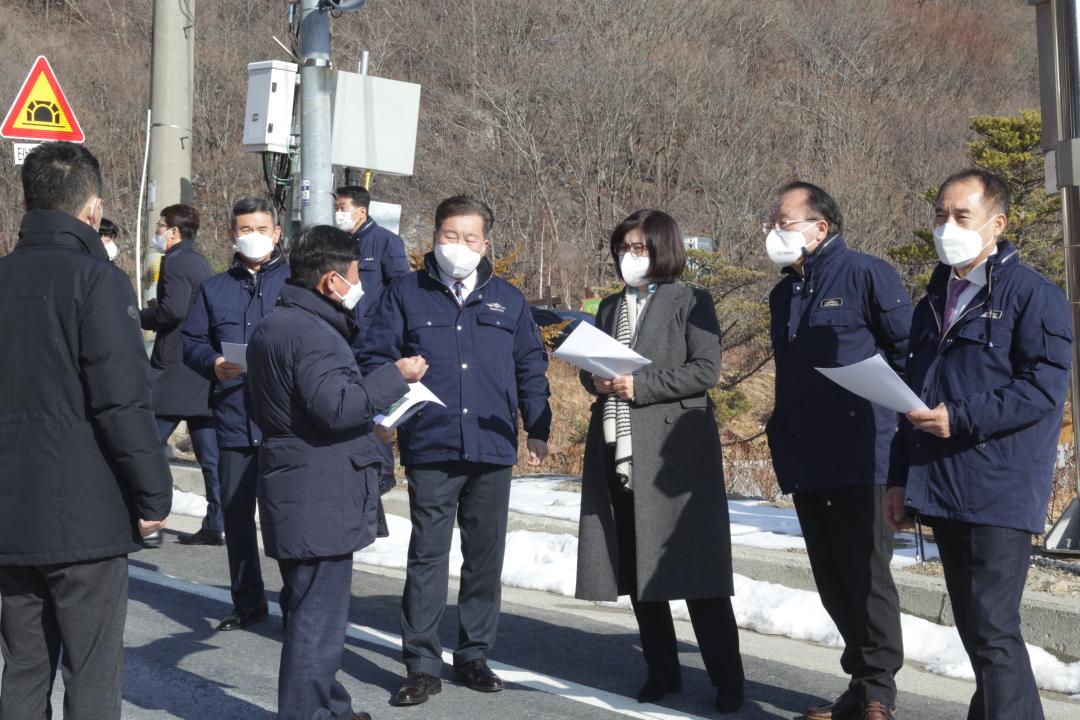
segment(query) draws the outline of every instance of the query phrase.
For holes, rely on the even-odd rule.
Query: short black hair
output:
[[[623,244],[626,234],[635,229],[640,229],[645,238],[648,247],[649,257],[648,280],[657,283],[668,283],[678,279],[685,270],[687,262],[687,254],[682,234],[674,218],[660,210],[650,209],[643,209],[635,212],[624,219],[613,231],[610,237],[610,251],[615,264],[617,274],[622,279],[620,264],[619,251]]]
[[[240,216],[255,213],[267,213],[271,215],[275,226],[279,225],[277,208],[271,201],[265,198],[255,197],[247,197],[239,200],[235,203],[231,211],[231,228],[235,231],[237,218]]]
[[[348,198],[356,208],[369,208],[371,200],[370,192],[362,186],[344,186],[338,188],[335,192],[335,198],[339,199],[344,198]]]
[[[947,178],[940,187],[935,198],[935,204],[939,201],[941,196],[951,184],[971,180],[978,180],[983,188],[983,194],[984,206],[995,209],[1000,213],[1007,216],[1011,209],[1012,195],[1010,187],[1000,175],[978,168],[971,167],[955,173]]]
[[[456,195],[442,201],[438,206],[435,213],[434,223],[436,232],[445,220],[452,217],[471,215],[479,215],[483,221],[483,230],[485,238],[489,235],[495,220],[491,208],[483,201],[473,196],[467,195]]]
[[[117,238],[119,233],[118,228],[114,222],[106,218],[102,218],[99,227],[99,236]]]
[[[90,198],[103,196],[103,183],[99,164],[94,155],[82,145],[68,142],[48,142],[40,145],[27,154],[21,169],[25,205],[27,210],[58,210],[76,216]]]
[[[177,227],[183,240],[194,240],[200,226],[200,218],[196,209],[189,205],[175,204],[162,209],[161,216],[167,227]]]
[[[820,187],[812,183],[797,180],[788,183],[781,188],[776,195],[778,199],[790,192],[796,190],[805,190],[808,194],[806,202],[808,209],[822,219],[827,221],[830,235],[835,235],[843,232],[843,215],[837,202],[830,194]]]
[[[334,227],[326,225],[314,226],[303,232],[290,251],[289,256],[289,265],[291,273],[290,283],[314,290],[322,277],[328,272],[333,271],[345,276],[351,263],[358,260],[356,246],[349,234]]]

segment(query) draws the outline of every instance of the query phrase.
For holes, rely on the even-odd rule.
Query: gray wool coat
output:
[[[713,301],[707,292],[676,282],[659,285],[646,305],[632,347],[653,362],[633,375],[635,398],[631,404],[637,584],[636,590],[618,578],[618,548],[609,488],[610,461],[603,435],[603,395],[594,403],[587,437],[583,471],[576,597],[591,600],[615,600],[618,595],[637,594],[638,599],[650,601],[726,597],[733,595],[730,529],[718,430],[707,391],[720,379],[721,337]],[[604,298],[597,312],[597,327],[613,336],[623,292]],[[585,389],[596,395],[589,373],[580,373]]]

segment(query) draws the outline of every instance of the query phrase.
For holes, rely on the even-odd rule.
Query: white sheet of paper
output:
[[[828,378],[856,395],[897,412],[906,413],[913,410],[928,410],[927,406],[908,386],[880,355],[875,355],[867,359],[845,367],[829,368],[814,368]]]
[[[234,363],[242,366],[246,373],[247,367],[246,353],[247,345],[227,342],[221,342],[222,354],[227,362]]]
[[[396,427],[427,403],[432,402],[444,407],[444,403],[420,382],[409,383],[409,390],[407,394],[374,418],[374,422],[388,429],[392,429]]]
[[[574,330],[553,354],[573,365],[601,377],[611,378],[632,373],[642,367],[649,365],[652,362],[587,322],[580,322]]]

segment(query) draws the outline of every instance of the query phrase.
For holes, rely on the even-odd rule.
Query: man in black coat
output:
[[[49,695],[59,660],[65,684],[64,717],[68,720],[119,720],[121,709],[123,632],[126,614],[128,580],[126,555],[141,548],[139,538],[162,529],[171,505],[171,479],[150,408],[150,381],[134,294],[127,276],[111,264],[97,231],[102,214],[102,184],[98,162],[84,147],[68,143],[46,143],[29,153],[21,172],[26,210],[15,251],[0,259],[0,324],[5,330],[0,348],[0,516],[0,634],[5,662],[0,697],[0,719],[49,717]]]
[[[348,343],[356,329],[348,307],[360,284],[354,245],[346,233],[328,226],[317,226],[303,234],[290,257],[292,276],[280,293],[276,309],[258,325],[248,346],[248,384],[253,415],[264,435],[259,452],[258,500],[266,555],[278,560],[284,584],[280,599],[286,622],[279,674],[278,720],[306,720],[313,717],[371,720],[367,713],[353,713],[348,692],[335,678],[341,664],[351,592],[352,553],[375,541],[380,455],[372,439],[372,418],[409,392],[406,382],[420,379],[427,366],[422,357],[403,358],[362,378]]]
[[[210,381],[184,364],[181,326],[194,301],[201,283],[213,274],[210,264],[195,246],[200,219],[196,208],[176,203],[163,209],[156,228],[154,244],[165,255],[161,258],[156,297],[141,313],[142,329],[156,332],[151,358],[153,407],[162,444],[166,443],[181,421],[186,421],[193,448],[203,474],[207,511],[199,532],[179,536],[179,542],[188,545],[224,545],[224,532],[218,475],[218,449],[215,429],[209,405]]]

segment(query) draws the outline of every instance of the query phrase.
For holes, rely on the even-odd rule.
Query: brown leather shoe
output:
[[[478,658],[460,665],[455,665],[455,674],[471,689],[483,692],[500,692],[504,687],[503,681],[489,668],[484,658]]]
[[[891,708],[887,708],[882,702],[874,700],[867,703],[863,706],[862,720],[895,720],[896,707],[895,705]]]
[[[441,690],[441,679],[435,676],[418,672],[409,672],[404,683],[397,692],[392,703],[397,706],[407,706],[420,704],[427,701],[430,696],[438,694]]]
[[[366,712],[353,712],[352,715],[352,720],[373,720],[370,714]]]
[[[845,720],[849,719],[854,720],[861,716],[859,704],[851,701],[846,695],[841,695],[837,700],[827,704],[808,708],[803,715],[808,720]]]

